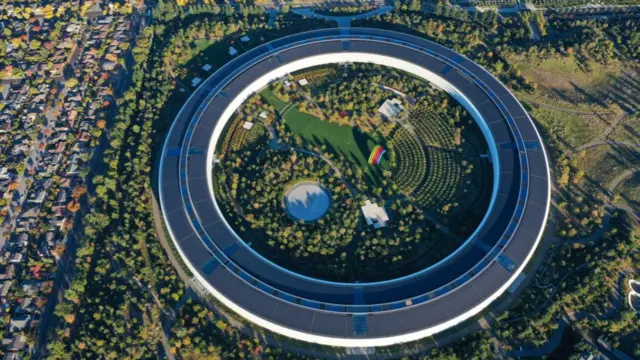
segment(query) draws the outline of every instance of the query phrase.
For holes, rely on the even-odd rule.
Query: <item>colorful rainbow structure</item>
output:
[[[377,165],[379,164],[381,160],[383,155],[386,151],[385,149],[378,145],[376,145],[372,151],[368,160],[368,163],[373,165]]]

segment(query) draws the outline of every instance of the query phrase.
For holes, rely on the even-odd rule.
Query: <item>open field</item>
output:
[[[264,90],[260,92],[260,96],[268,103],[272,105],[277,111],[281,111],[287,104],[287,103],[275,96],[272,91],[268,89],[264,89]]]
[[[561,57],[555,57],[540,61],[530,62],[522,57],[512,56],[509,60],[513,62],[521,71],[526,78],[534,79],[537,85],[539,90],[561,90],[570,91],[582,89],[586,91],[600,89],[604,86],[612,85],[612,81],[622,73],[623,64],[618,61],[613,61],[606,66],[594,61],[587,61],[585,66],[582,62],[578,62],[573,56]],[[580,100],[579,94],[575,94],[573,99]]]
[[[620,132],[620,127],[616,128],[617,122],[637,109],[638,104],[634,94],[637,90],[629,69],[631,65],[615,59],[606,65],[590,60],[581,62],[572,56],[550,58],[539,62],[532,62],[522,57],[513,56],[510,58],[524,77],[534,82],[538,89],[533,93],[518,92],[518,97],[528,106],[530,114],[544,127],[547,133],[553,135],[564,149],[572,150],[604,136],[616,133],[615,137],[630,141],[624,131]]]
[[[378,143],[369,135],[356,130],[351,127],[323,121],[312,115],[301,112],[293,108],[286,113],[285,122],[289,130],[293,133],[301,136],[303,140],[307,143],[317,147],[326,146],[327,150],[331,152],[331,149],[358,165],[362,167],[370,167],[367,162],[370,152]]]
[[[294,105],[284,113],[284,123],[290,132],[301,137],[305,145],[318,148],[323,152],[343,157],[365,171],[373,182],[378,183],[378,179],[381,175],[381,171],[390,167],[389,161],[383,160],[378,166],[368,165],[368,158],[373,148],[377,145],[385,146],[384,141],[380,139],[374,140],[370,135],[357,130],[351,127],[322,120],[313,115],[299,111]],[[266,102],[272,105],[278,110],[282,110],[287,104],[268,89],[264,89],[260,94]]]
[[[584,159],[581,159],[582,166],[585,170],[587,180],[591,180],[605,189],[609,183],[619,175],[631,167],[640,165],[640,154],[637,148],[614,145],[604,145],[585,150]]]
[[[572,113],[552,108],[542,107],[533,107],[530,111],[531,117],[538,121],[548,132],[556,135],[572,148],[578,147],[596,138],[606,127],[606,123],[600,120],[596,116]]]
[[[625,142],[640,145],[640,113],[636,113],[635,115],[629,116],[623,119],[622,123],[616,128],[611,137],[611,140],[621,142]]]
[[[617,195],[619,195],[621,201],[625,202],[633,207],[635,210],[640,212],[640,172],[636,172],[636,173],[628,178],[624,181],[616,188],[615,193]]]

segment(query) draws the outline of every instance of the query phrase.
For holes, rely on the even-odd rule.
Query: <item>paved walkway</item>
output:
[[[382,7],[369,11],[369,12],[351,15],[338,16],[321,14],[317,12],[311,8],[295,8],[290,10],[296,14],[307,17],[312,17],[314,18],[337,22],[339,28],[349,28],[352,20],[361,20],[380,15],[385,14],[393,10],[393,6],[382,6]]]
[[[602,315],[598,316],[585,312],[572,312],[562,316],[558,323],[558,327],[553,333],[548,341],[542,346],[534,348],[521,348],[511,351],[508,355],[511,357],[542,357],[551,354],[559,346],[567,326],[589,317],[602,321],[612,318],[619,310],[623,306],[622,295],[624,288],[624,280],[627,276],[623,271],[619,275],[617,287],[614,290],[613,298],[611,302],[611,306]],[[601,351],[607,351],[607,349],[603,349],[602,346],[591,339],[586,340]],[[562,283],[567,277],[586,265],[584,264],[564,276],[557,284]],[[555,289],[549,298],[550,300],[555,294]]]

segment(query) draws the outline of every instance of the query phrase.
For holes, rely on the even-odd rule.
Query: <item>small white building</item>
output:
[[[249,130],[253,127],[254,123],[249,121],[245,121],[243,125],[243,128],[247,130]]]
[[[235,56],[238,52],[234,47],[229,47],[229,53],[231,56]]]
[[[202,79],[198,77],[194,77],[196,78],[192,79],[191,83],[192,87],[195,87],[199,85],[202,81]]]
[[[261,112],[259,116],[261,119],[266,120],[268,117],[268,113],[269,115],[268,111],[265,110]]]
[[[71,24],[67,26],[66,31],[70,33],[78,33],[81,29],[81,25],[77,24]]]
[[[212,68],[213,67],[209,64],[206,64],[201,68],[205,71],[209,72]]]
[[[389,119],[391,119],[397,116],[401,113],[403,109],[402,102],[396,98],[391,100],[387,99],[380,107],[377,111]]]
[[[386,227],[389,220],[389,218],[385,208],[371,202],[370,200],[366,200],[365,205],[361,207],[362,212],[368,225],[373,225],[375,229]]]
[[[301,86],[305,86],[309,83],[308,82],[304,77],[302,80],[301,78],[298,82]]]
[[[246,36],[244,36],[239,39],[243,42],[248,42],[250,41],[250,37]]]

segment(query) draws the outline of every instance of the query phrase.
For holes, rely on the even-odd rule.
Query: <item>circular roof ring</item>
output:
[[[223,304],[247,319],[274,332],[300,340],[332,346],[349,347],[383,346],[416,340],[443,331],[475,315],[512,287],[532,256],[542,236],[550,206],[550,177],[547,156],[541,138],[528,114],[510,91],[487,71],[467,58],[438,44],[406,34],[367,28],[352,28],[346,33],[334,28],[295,34],[261,45],[238,56],[221,68],[199,86],[183,106],[167,134],[161,157],[158,188],[162,211],[170,234],[179,253],[198,281]],[[487,139],[494,168],[494,187],[489,211],[476,231],[456,252],[432,267],[397,279],[367,283],[337,283],[304,276],[270,262],[251,248],[249,239],[240,239],[221,214],[213,193],[211,178],[215,144],[227,120],[247,98],[274,79],[302,68],[337,62],[365,62],[394,67],[425,78],[451,95],[474,117]]]

